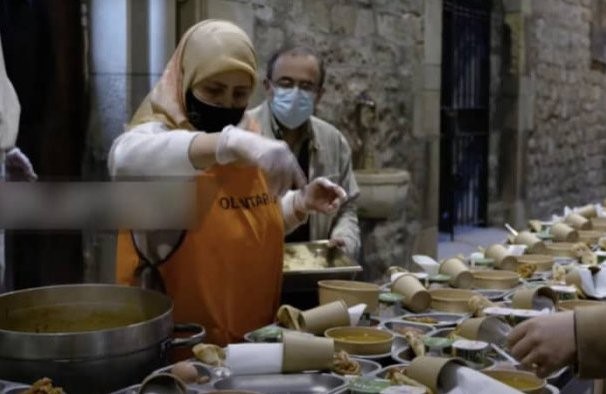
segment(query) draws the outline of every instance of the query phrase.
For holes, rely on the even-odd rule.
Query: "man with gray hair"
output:
[[[292,150],[309,179],[324,177],[342,186],[350,197],[350,203],[346,203],[334,215],[323,215],[311,214],[308,222],[286,237],[286,242],[301,242],[328,238],[333,245],[340,248],[352,257],[357,258],[360,250],[360,235],[356,206],[351,201],[360,193],[352,169],[351,150],[345,138],[339,130],[327,122],[313,116],[314,110],[324,91],[325,70],[322,59],[313,49],[303,46],[294,46],[279,50],[268,61],[264,84],[268,98],[261,105],[249,111],[249,115],[259,122],[264,136],[284,140]]]

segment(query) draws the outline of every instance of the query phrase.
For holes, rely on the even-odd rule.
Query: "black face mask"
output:
[[[219,107],[207,104],[196,98],[189,89],[186,94],[186,103],[188,120],[197,130],[209,133],[220,132],[225,127],[229,125],[237,125],[243,117],[245,108],[229,108]]]

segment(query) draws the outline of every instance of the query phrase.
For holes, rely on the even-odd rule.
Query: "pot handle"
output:
[[[168,346],[170,348],[175,347],[179,347],[192,346],[202,342],[204,338],[206,333],[204,327],[198,324],[192,323],[185,323],[183,324],[175,324],[173,328],[173,332],[180,333],[194,333],[190,336],[185,338],[174,338],[169,341]]]

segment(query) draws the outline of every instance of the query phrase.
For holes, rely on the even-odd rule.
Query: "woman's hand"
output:
[[[295,194],[294,205],[297,212],[306,213],[312,210],[326,214],[336,212],[347,198],[347,194],[343,188],[324,177],[320,177],[315,179],[310,183],[300,190]]]
[[[38,178],[28,157],[21,152],[19,148],[13,148],[7,152],[5,161],[6,177],[8,181],[34,181]]]
[[[530,319],[517,325],[509,335],[508,342],[511,354],[525,366],[536,370],[537,377],[544,378],[556,370],[574,362],[576,357],[576,341],[574,327],[574,311],[551,314]]]
[[[261,136],[255,133],[227,125],[219,135],[216,146],[216,161],[220,164],[225,164],[236,162],[259,167],[265,172],[269,185],[270,190],[274,195],[281,196],[294,185],[297,188],[304,188],[306,182],[304,173],[299,166],[297,161],[286,143]]]

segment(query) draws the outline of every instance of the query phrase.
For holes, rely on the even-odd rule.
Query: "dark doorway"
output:
[[[479,226],[486,225],[487,203],[487,170],[489,115],[489,85],[490,23],[491,1],[485,0],[444,0],[443,17],[442,78],[441,112],[440,179],[440,208],[439,225],[440,231],[447,232],[454,238],[455,227],[460,225]]]

